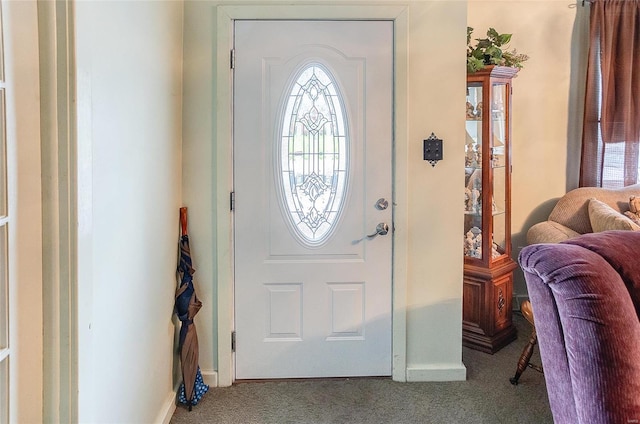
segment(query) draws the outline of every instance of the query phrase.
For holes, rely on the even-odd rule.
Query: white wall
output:
[[[467,1],[390,1],[374,2],[378,6],[402,6],[405,10],[398,47],[399,51],[397,98],[398,121],[395,154],[397,207],[396,211],[394,305],[394,378],[401,380],[461,379],[466,376],[461,360],[462,269],[463,263],[461,243],[462,216],[460,203],[463,196],[463,175],[461,168],[464,150],[464,115],[459,112],[464,100],[465,75],[464,54]],[[230,153],[229,122],[215,120],[229,113],[229,104],[219,100],[229,98],[228,49],[215,50],[219,42],[217,25],[225,22],[224,12],[216,8],[217,1],[185,1],[183,197],[192,214],[192,233],[197,289],[204,305],[196,319],[200,342],[200,365],[207,376],[218,377],[221,385],[231,384],[232,373],[229,343],[233,311],[231,249],[231,217],[228,211],[228,194],[232,187]],[[370,1],[343,1],[287,2],[263,0],[251,2],[229,1],[226,5],[259,6],[277,5],[284,16],[300,16],[300,6],[317,7],[318,16],[338,15],[334,6],[341,5],[345,13],[372,5]],[[432,131],[444,140],[444,159],[434,167],[422,160],[422,142]]]
[[[76,2],[76,56],[77,64],[79,193],[78,208],[81,241],[78,253],[80,276],[78,283],[79,380],[78,416],[79,422],[139,423],[156,421],[173,395],[175,357],[173,310],[178,232],[178,213],[181,201],[182,2],[172,1],[83,2]]]
[[[213,52],[215,44],[214,18],[215,14],[212,4],[206,1],[186,1],[184,8],[184,49],[183,160],[182,168],[183,188],[183,202],[190,210],[190,236],[193,263],[196,270],[194,281],[196,291],[203,305],[195,320],[199,338],[200,356],[199,363],[206,380],[213,380],[217,366],[217,351],[218,347],[217,322],[215,314],[216,291],[214,261],[216,251],[213,213],[214,209],[215,175],[214,157],[215,143],[213,132],[214,111],[213,106],[214,69]]]
[[[474,28],[473,38],[483,38],[488,28],[493,27],[501,33],[513,33],[510,46],[531,56],[513,83],[512,130],[513,150],[512,209],[513,257],[516,261],[521,248],[526,245],[526,232],[533,224],[545,220],[559,197],[578,185],[578,179],[587,48],[588,7],[582,7],[580,1],[533,0],[468,0],[468,25]],[[514,293],[520,301],[528,293],[519,267],[515,273]],[[520,303],[514,303],[515,309]]]

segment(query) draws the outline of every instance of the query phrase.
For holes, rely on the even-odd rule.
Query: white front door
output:
[[[236,379],[391,375],[392,146],[393,23],[389,21],[235,21],[234,114],[234,194]]]

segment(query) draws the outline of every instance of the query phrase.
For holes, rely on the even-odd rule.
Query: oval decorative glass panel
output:
[[[304,244],[314,246],[325,243],[335,228],[344,204],[348,177],[348,131],[341,94],[334,79],[326,68],[316,62],[308,65],[300,71],[285,102],[280,148],[280,156],[281,184],[285,209],[294,230]]]

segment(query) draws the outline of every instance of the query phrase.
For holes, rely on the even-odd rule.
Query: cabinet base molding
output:
[[[463,323],[463,346],[476,350],[492,354],[506,346],[517,338],[517,334],[515,326],[512,325],[500,331],[492,336],[485,335],[478,332],[478,327],[469,325]]]

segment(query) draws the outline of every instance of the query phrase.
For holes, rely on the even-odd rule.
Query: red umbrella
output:
[[[181,322],[179,345],[183,382],[179,391],[179,401],[187,405],[191,409],[208,390],[208,386],[204,384],[198,363],[199,345],[195,326],[193,319],[202,306],[196,295],[193,280],[194,269],[192,265],[187,227],[187,208],[183,206],[180,210],[180,219],[181,235],[179,243],[180,249],[180,256],[177,270],[179,281],[179,285],[175,294],[175,310]]]

